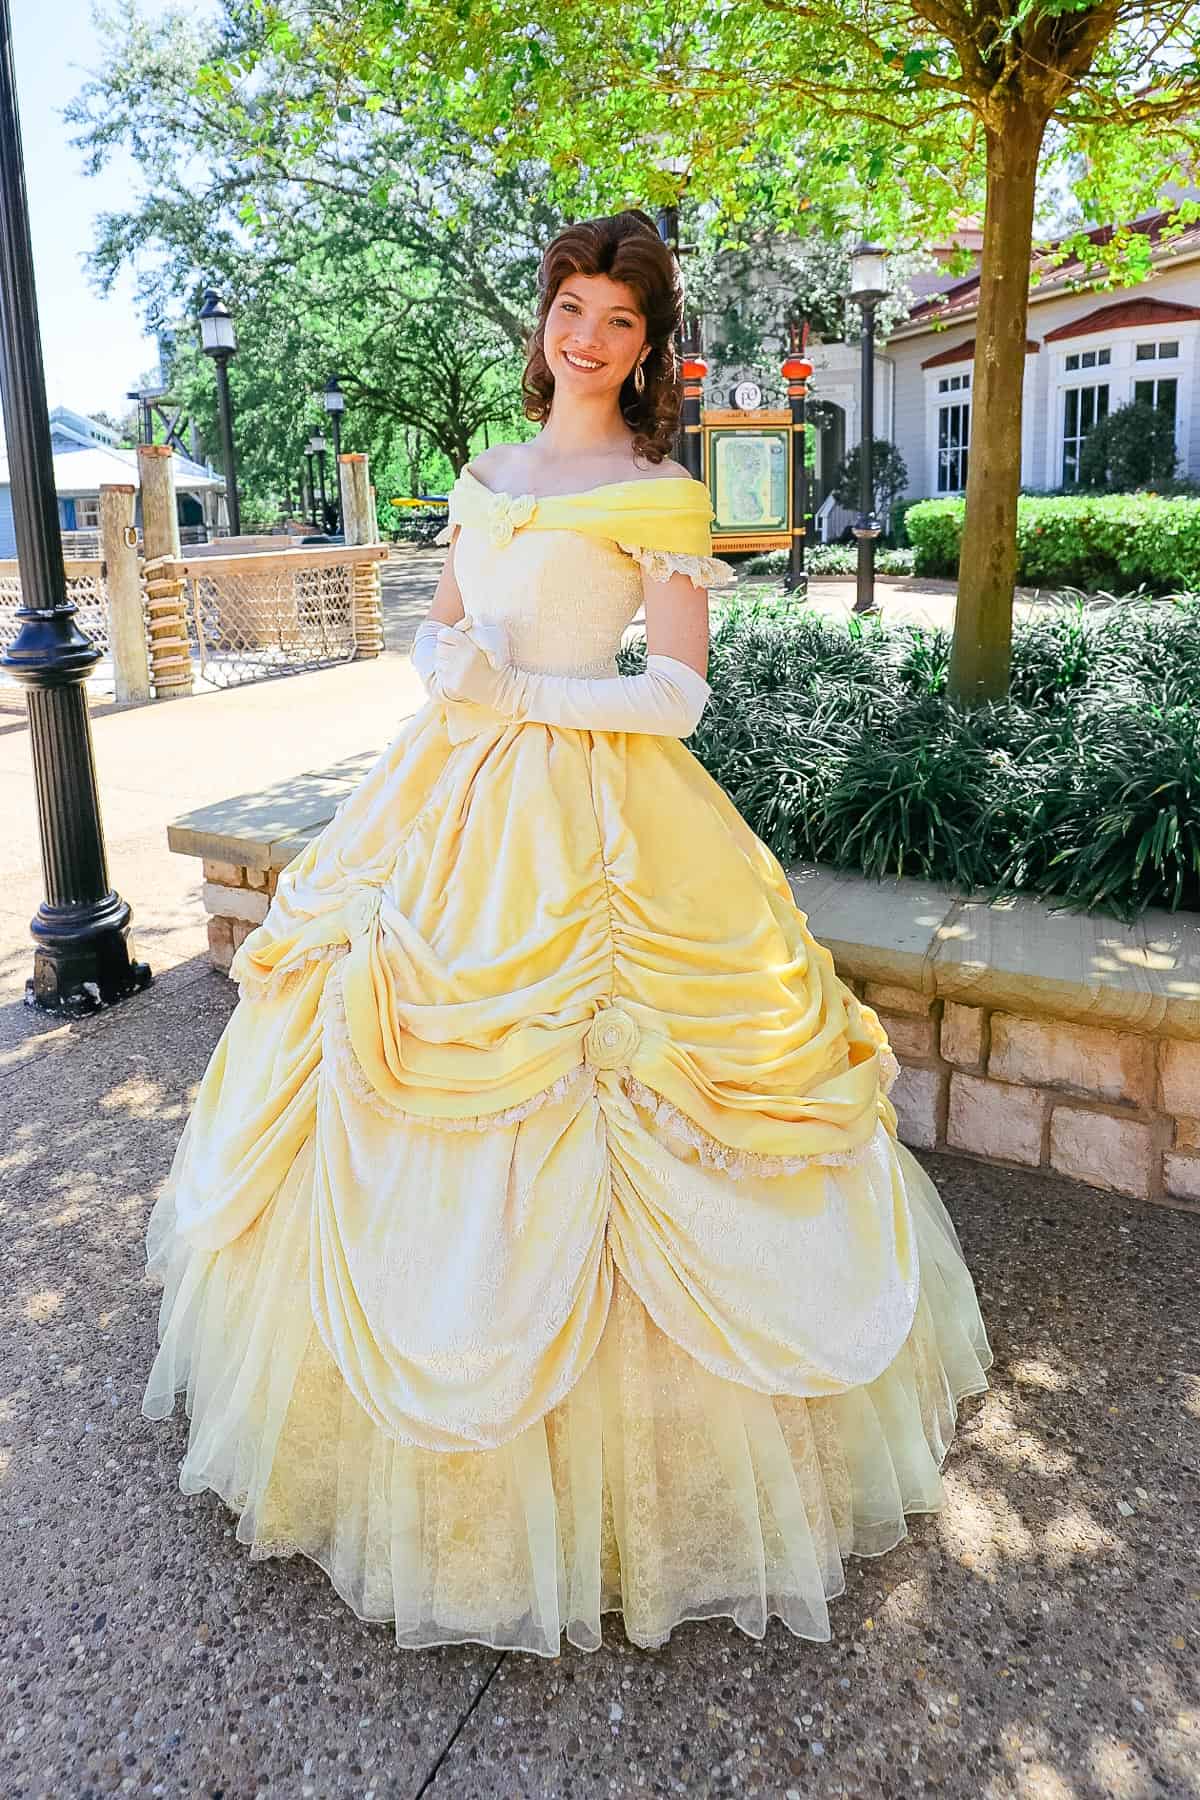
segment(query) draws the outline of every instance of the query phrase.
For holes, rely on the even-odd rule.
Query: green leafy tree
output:
[[[519,432],[519,377],[538,253],[536,234],[558,228],[562,216],[544,209],[533,174],[486,177],[471,167],[470,147],[437,120],[412,122],[364,107],[332,137],[298,130],[295,63],[270,49],[257,8],[231,0],[220,17],[198,23],[173,14],[151,25],[129,10],[112,23],[103,65],[66,111],[90,170],[97,170],[121,146],[132,152],[142,177],[126,209],[99,215],[91,264],[94,281],[108,291],[123,267],[135,270],[146,329],[174,331],[171,391],[197,425],[207,452],[220,462],[213,369],[198,350],[196,318],[205,286],[217,286],[236,318],[240,349],[229,366],[244,512],[256,519],[271,518],[298,479],[305,442],[325,418],[318,392],[335,372],[348,398],[343,447],[370,453],[382,497],[385,469],[396,468],[394,491],[444,479],[468,459],[481,434]],[[293,119],[293,131],[283,142],[269,125],[278,115]]]
[[[437,0],[227,0],[223,25],[150,124],[130,105],[121,128],[98,116],[95,132],[127,134],[154,171],[155,143],[195,135],[201,157],[220,149],[208,199],[234,244],[264,228],[264,216],[323,187],[359,235],[422,237],[420,268],[445,270],[469,315],[510,319],[509,342],[519,342],[537,252],[564,217],[686,200],[685,235],[748,258],[781,233],[839,243],[863,233],[912,249],[975,210],[983,216],[970,464],[950,689],[972,704],[1006,691],[1010,653],[1029,271],[1041,181],[1054,212],[1061,214],[1064,170],[1083,219],[1134,219],[1194,167],[1200,138],[1200,54],[1195,9],[1164,0],[869,0],[849,12],[836,0],[698,0],[686,9],[608,0],[583,9],[568,0],[476,0],[452,8]],[[1149,235],[1130,226],[1093,241],[1079,227],[1055,254],[1079,254],[1110,284],[1141,279],[1152,263]],[[1171,203],[1166,238],[1200,214],[1191,198]]]
[[[907,465],[897,446],[888,440],[873,439],[871,476],[873,485],[875,510],[881,517],[889,515],[895,502],[906,490],[908,483]],[[843,508],[856,509],[859,503],[861,474],[861,447],[856,444],[842,460],[835,472],[832,491]]]
[[[321,75],[330,100],[353,109],[356,92],[435,84],[441,103],[503,167],[537,153],[549,166],[552,192],[569,196],[574,212],[612,208],[634,192],[644,205],[688,198],[713,208],[725,242],[737,241],[747,225],[783,230],[817,226],[841,240],[849,227],[905,244],[948,230],[965,210],[982,210],[983,231],[967,513],[950,681],[955,696],[974,703],[1004,693],[1008,682],[1029,272],[1041,175],[1080,169],[1074,193],[1085,217],[1132,220],[1194,165],[1200,131],[1200,58],[1195,9],[1160,0],[871,0],[848,12],[837,0],[701,0],[686,10],[607,0],[582,10],[569,0],[478,0],[467,9],[385,0],[347,0],[322,49]],[[1147,234],[1123,227],[1099,244],[1076,232],[1059,254],[1082,253],[1108,281],[1138,280],[1151,264]],[[1198,214],[1191,199],[1172,204],[1168,236]]]
[[[763,389],[765,405],[786,405],[786,382],[777,370],[790,347],[788,321],[807,322],[813,343],[842,341],[860,329],[858,309],[849,301],[850,263],[847,245],[808,235],[773,234],[764,228],[747,244],[725,250],[706,241],[702,254],[685,256],[689,304],[709,321],[704,351],[709,365],[709,392],[727,393],[743,378],[754,378]],[[906,317],[914,297],[907,283],[918,271],[934,266],[933,257],[916,249],[896,257],[890,294],[879,309],[878,328],[883,334]],[[704,237],[711,238],[711,225],[701,216]]]
[[[126,209],[100,216],[91,266],[106,289],[122,267],[137,270],[147,328],[174,327],[173,385],[219,460],[211,370],[189,350],[201,290],[215,283],[237,315],[242,348],[231,366],[242,488],[271,511],[270,489],[296,468],[313,423],[312,390],[336,369],[348,396],[356,446],[395,459],[397,488],[421,485],[411,454],[396,449],[397,441],[420,444],[434,483],[467,460],[480,433],[519,436],[527,429],[518,398],[539,250],[570,213],[544,202],[549,170],[533,158],[500,171],[490,152],[436,103],[437,78],[426,66],[417,82],[379,62],[366,15],[355,18],[356,36],[330,42],[328,17],[316,8],[295,7],[286,22],[234,0],[226,0],[221,15],[200,23],[175,14],[152,25],[128,13],[115,24],[102,66],[67,112],[92,169],[121,145],[133,153],[144,180]],[[706,222],[688,256],[689,304],[717,324],[706,344],[714,389],[763,375],[768,403],[784,398],[783,381],[770,368],[786,352],[786,319],[806,318],[815,334],[838,337],[846,327],[847,262],[844,250],[812,237],[780,237],[766,216],[751,240],[719,248]],[[906,295],[899,286],[883,318],[903,317]],[[930,260],[916,252],[899,271]]]
[[[1146,402],[1135,400],[1113,411],[1089,430],[1080,451],[1080,485],[1084,488],[1128,493],[1158,482],[1170,482],[1176,474],[1178,461],[1173,415]]]

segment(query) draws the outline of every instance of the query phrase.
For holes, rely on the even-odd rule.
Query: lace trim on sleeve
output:
[[[728,585],[736,580],[736,572],[730,564],[716,557],[659,550],[618,541],[618,548],[632,556],[654,580],[665,582],[676,572],[687,574],[696,588],[707,588]]]

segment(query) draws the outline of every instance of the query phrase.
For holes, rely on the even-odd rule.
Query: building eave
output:
[[[889,335],[887,341],[889,345],[925,336],[942,335],[959,326],[973,325],[978,315],[978,302],[971,306],[951,312],[932,313],[918,320],[911,320],[897,326]],[[1029,290],[1029,308],[1051,301],[1094,293],[1104,277],[1098,274],[1077,284],[1043,282]],[[1200,260],[1200,243],[1177,255],[1164,254],[1152,260],[1152,274]],[[1147,285],[1145,281],[1120,289],[1105,288],[1101,291],[1133,293],[1133,289]]]

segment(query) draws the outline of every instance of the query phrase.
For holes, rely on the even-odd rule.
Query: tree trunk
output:
[[[1016,518],[1021,469],[1021,425],[1034,202],[1038,160],[1047,120],[1017,101],[987,133],[987,187],[971,401],[972,408],[966,505],[959,567],[958,598],[948,684],[952,697],[968,705],[1003,697],[1008,690],[1016,561]]]

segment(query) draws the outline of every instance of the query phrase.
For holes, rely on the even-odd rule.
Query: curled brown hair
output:
[[[634,385],[635,366],[621,387],[620,412],[634,431],[633,452],[656,465],[669,456],[681,415],[682,387],[676,344],[683,325],[684,294],[678,262],[646,212],[631,208],[616,214],[571,224],[556,235],[544,253],[538,273],[538,319],[527,345],[527,361],[521,384],[525,416],[541,424],[548,417],[556,384],[544,354],[544,328],[549,309],[564,279],[572,273],[605,276],[628,285],[638,297],[650,349],[643,362],[645,385],[640,395]]]

